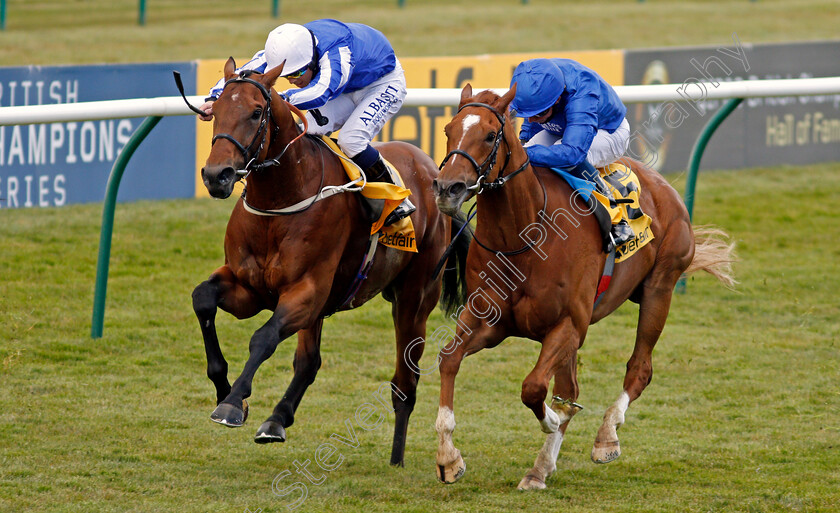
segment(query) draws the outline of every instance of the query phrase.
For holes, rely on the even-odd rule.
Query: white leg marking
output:
[[[449,407],[440,407],[435,426],[439,436],[439,445],[437,455],[437,462],[439,465],[448,464],[458,458],[459,454],[452,441],[452,434],[455,428],[455,420],[454,413]]]
[[[547,435],[546,440],[537,457],[534,464],[534,470],[540,472],[544,480],[548,478],[556,469],[556,463],[560,448],[563,441],[563,434],[558,431]]]
[[[521,490],[543,489],[546,488],[545,480],[553,474],[556,469],[556,462],[563,439],[563,433],[558,431],[547,435],[546,440],[538,455],[532,468],[520,482],[517,488]]]
[[[622,425],[625,421],[625,414],[629,406],[630,399],[626,391],[624,391],[610,408],[609,407],[605,414],[605,423],[608,421],[616,429]]]
[[[603,422],[598,431],[591,455],[592,461],[599,464],[608,463],[617,459],[620,455],[620,446],[617,434],[617,429],[625,422],[625,414],[630,402],[629,396],[625,390],[612,405],[605,411]]]
[[[544,418],[540,422],[541,428],[544,433],[556,433],[562,423],[568,420],[568,419],[563,420],[554,410],[544,404]]]

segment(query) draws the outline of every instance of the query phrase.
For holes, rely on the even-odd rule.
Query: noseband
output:
[[[500,170],[498,178],[492,182],[486,182],[487,177],[496,164],[501,143],[504,138],[505,117],[489,104],[477,103],[468,103],[459,108],[458,113],[466,107],[479,107],[488,109],[494,114],[500,123],[500,127],[495,136],[492,150],[480,165],[470,154],[463,150],[457,149],[450,151],[441,163],[439,169],[443,168],[449,159],[455,155],[460,155],[466,158],[472,165],[478,176],[475,184],[466,188],[480,195],[486,188],[491,190],[501,188],[508,180],[528,167],[529,163],[529,158],[518,169],[506,176],[502,175],[509,164],[511,153],[509,144],[504,164]]]
[[[231,135],[226,133],[215,134],[210,145],[214,145],[219,139],[228,140],[237,148],[244,158],[244,168],[236,172],[239,177],[244,177],[251,171],[279,164],[279,160],[289,147],[293,143],[305,134],[307,130],[307,122],[305,116],[294,106],[287,102],[288,107],[303,120],[304,128],[300,135],[290,141],[277,157],[260,162],[256,162],[266,142],[268,121],[271,116],[274,126],[272,136],[272,140],[279,130],[279,125],[273,118],[271,111],[271,95],[269,90],[261,83],[248,77],[253,71],[247,70],[240,73],[240,75],[225,82],[223,89],[232,83],[248,83],[258,88],[266,102],[263,110],[259,128],[247,148]]]

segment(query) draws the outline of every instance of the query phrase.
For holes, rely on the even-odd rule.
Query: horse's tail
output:
[[[738,282],[735,280],[732,265],[737,259],[734,251],[735,243],[730,241],[729,235],[724,231],[716,227],[708,225],[694,226],[695,252],[693,260],[684,273],[689,274],[701,270],[710,273],[728,288],[733,289]]]
[[[467,254],[472,238],[470,230],[464,229],[465,221],[453,218],[451,228],[451,241],[449,253],[443,275],[443,289],[440,304],[447,315],[451,315],[459,307],[465,304],[467,297],[467,292],[465,275]]]

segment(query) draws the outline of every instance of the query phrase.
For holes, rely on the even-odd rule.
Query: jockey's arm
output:
[[[536,135],[540,132],[544,130],[538,123],[534,123],[529,121],[525,121],[522,125],[519,134],[519,139],[523,144],[532,139]]]
[[[341,48],[331,48],[322,54],[319,60],[319,71],[305,87],[298,89],[289,89],[283,93],[290,103],[303,110],[309,110],[321,107],[329,101],[342,93],[352,71],[351,55],[349,51],[341,51]]]
[[[568,125],[566,129],[561,143],[550,146],[536,144],[525,148],[527,154],[532,164],[537,166],[559,168],[574,168],[585,160],[596,131],[593,125]]]
[[[593,77],[581,76],[575,92],[568,99],[564,111],[566,124],[561,143],[550,146],[532,145],[525,149],[532,163],[546,167],[573,168],[582,163],[586,158],[588,152],[598,128],[598,106],[600,95],[597,82]]]

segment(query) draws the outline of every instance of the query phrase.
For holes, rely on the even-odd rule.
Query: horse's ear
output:
[[[497,110],[503,113],[507,111],[509,104],[511,103],[515,96],[517,86],[515,82],[514,84],[507,93],[506,93],[500,98],[495,106]]]
[[[271,88],[282,73],[286,61],[284,60],[281,64],[272,69],[265,72],[261,80],[267,87]]]
[[[234,77],[235,73],[236,66],[235,61],[233,57],[229,57],[229,58],[225,64],[224,69],[224,76],[226,81]]]
[[[467,83],[462,90],[460,100],[459,107],[468,102],[468,100],[472,98],[473,94],[472,91],[472,87],[470,83]]]

